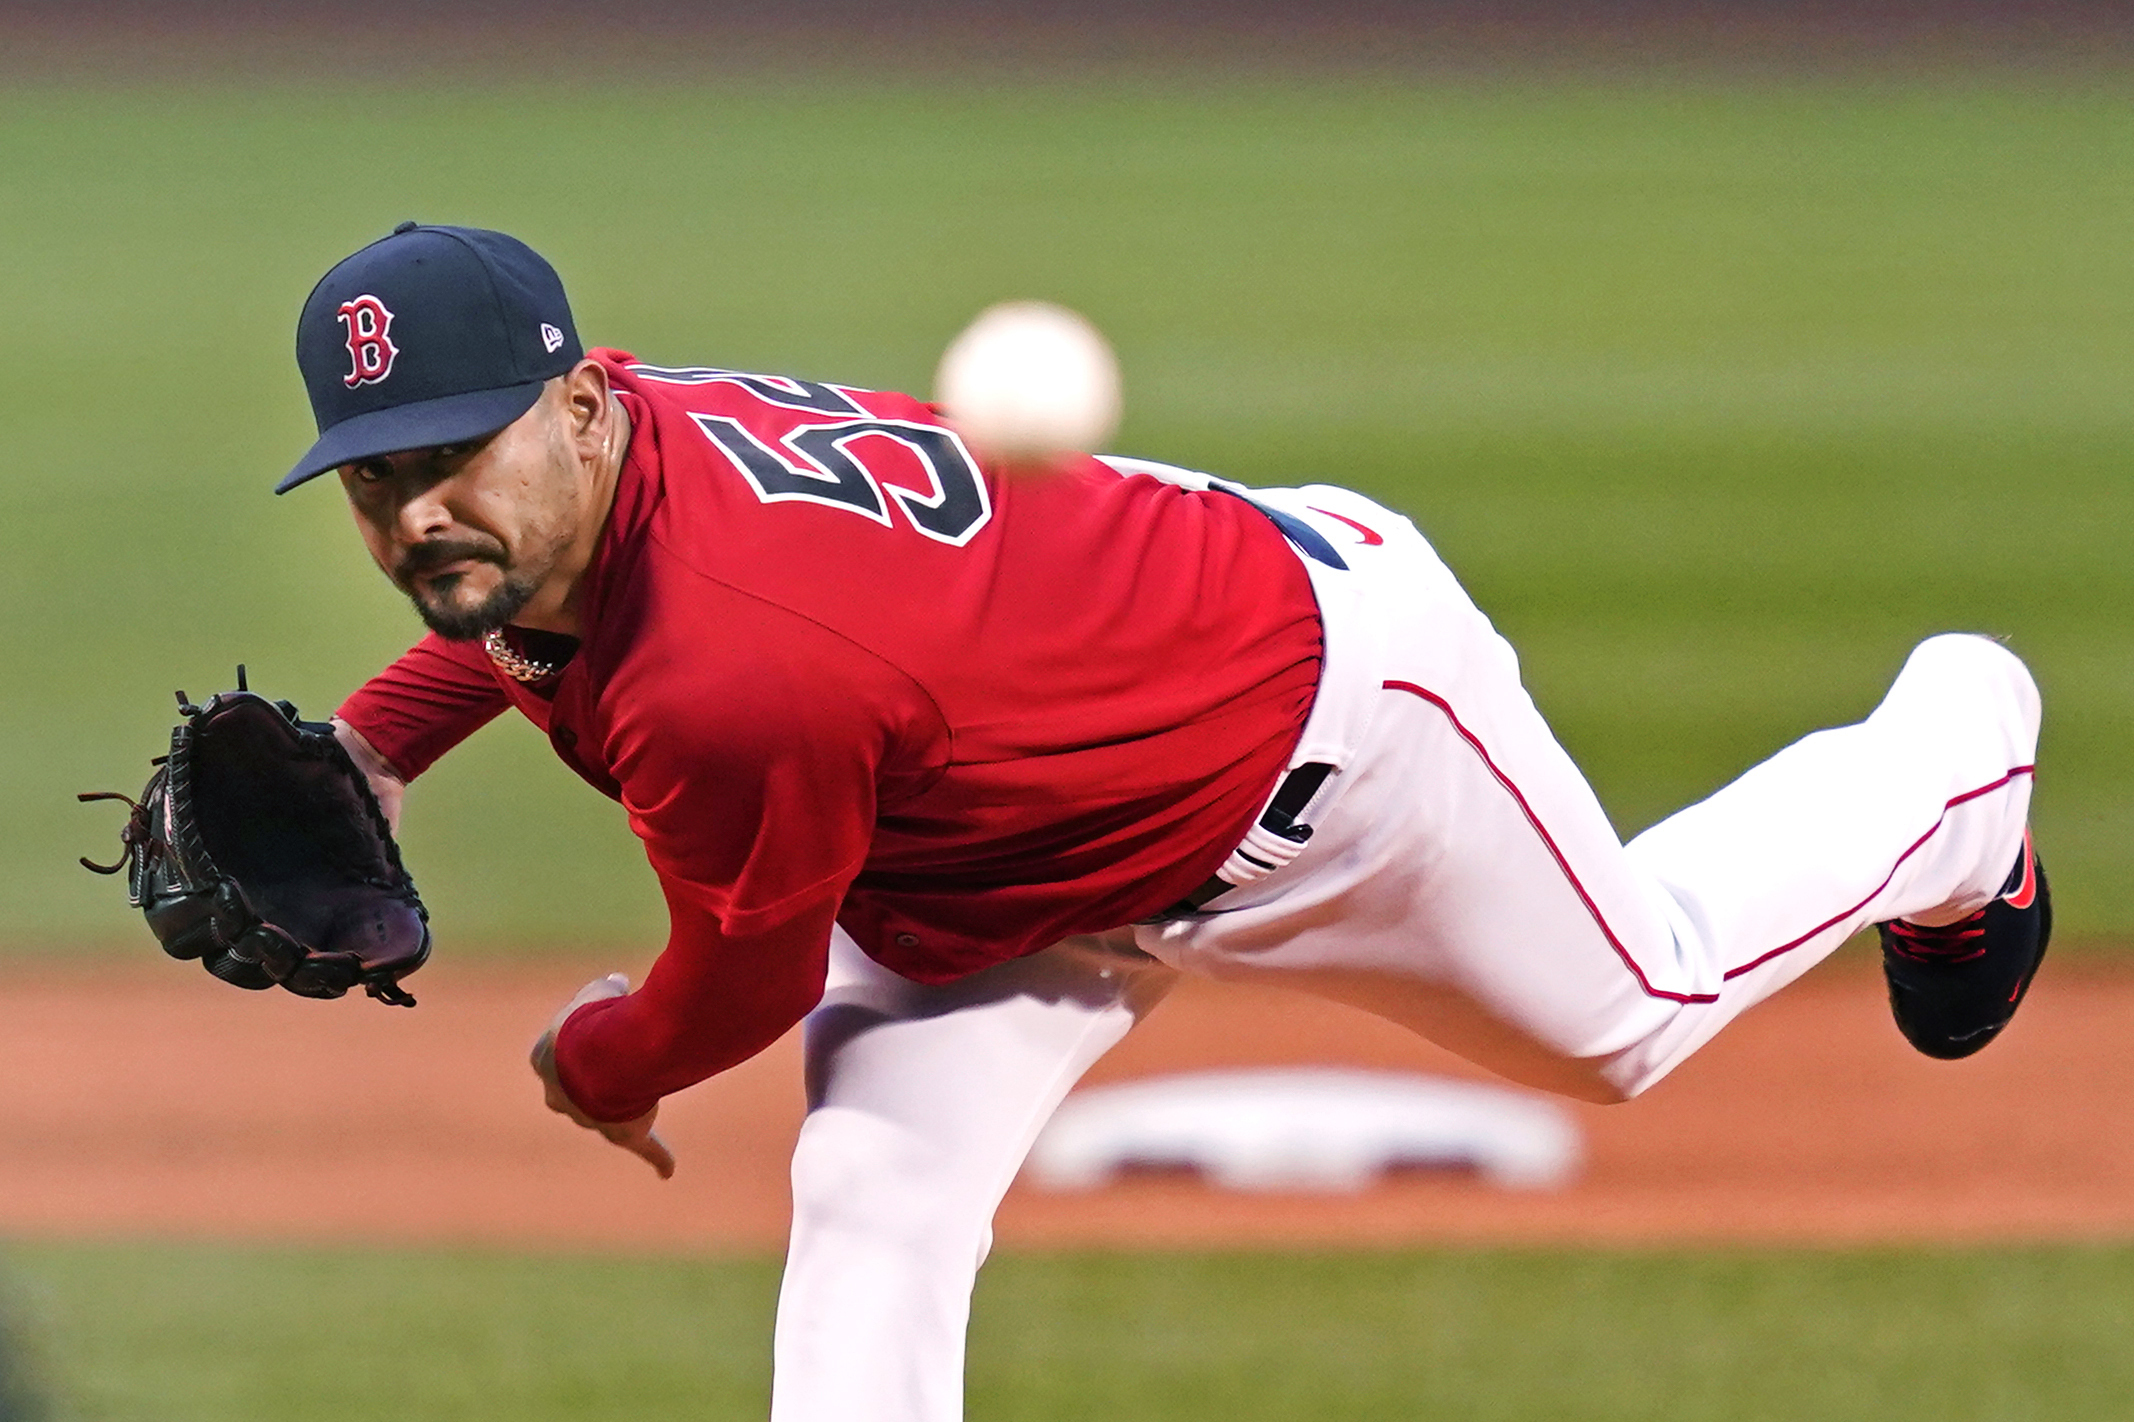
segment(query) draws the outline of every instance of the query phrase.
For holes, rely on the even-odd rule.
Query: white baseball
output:
[[[1119,372],[1110,346],[1092,324],[1071,310],[1042,301],[1013,301],[989,307],[949,345],[936,372],[936,400],[963,439],[982,457],[1012,464],[1041,465],[1102,449],[1117,429],[1121,408]]]

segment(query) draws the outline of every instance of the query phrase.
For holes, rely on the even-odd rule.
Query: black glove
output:
[[[431,943],[426,914],[370,786],[326,723],[302,722],[294,705],[250,693],[240,666],[239,688],[194,707],[180,691],[181,721],[138,802],[114,793],[83,794],[80,800],[125,799],[134,812],[121,834],[126,853],[111,866],[81,862],[100,874],[129,870],[129,894],[167,954],[201,961],[212,976],[255,991],[277,985],[305,997],[338,998],[358,984],[382,1003],[414,1006],[399,980],[426,962]]]

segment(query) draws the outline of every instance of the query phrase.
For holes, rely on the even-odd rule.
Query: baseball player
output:
[[[2024,665],[1993,640],[1950,634],[1921,643],[1866,721],[1812,735],[1624,846],[1522,688],[1516,658],[1406,518],[1338,487],[1254,491],[1166,466],[1083,458],[1046,477],[997,477],[928,405],[904,396],[712,367],[656,367],[617,350],[582,351],[558,277],[531,249],[497,232],[406,224],[333,267],[304,304],[296,344],[321,433],[277,490],[336,471],[369,552],[431,631],[341,706],[338,729],[395,817],[402,787],[494,715],[516,708],[584,780],[624,805],[668,899],[672,935],[636,991],[615,975],[566,1003],[533,1054],[550,1106],[669,1174],[675,1162],[653,1128],[661,1099],[753,1055],[805,1018],[809,1113],[793,1160],[794,1226],[778,1316],[773,1416],[781,1422],[945,1422],[960,1416],[964,1326],[993,1211],[1050,1111],[1183,973],[1280,983],[1377,1012],[1513,1079],[1595,1102],[1632,1098],[1860,928],[1879,923],[1897,1023],[1929,1055],[1965,1056],[2009,1021],[2046,947],[2050,902],[2026,830],[2040,703]]]

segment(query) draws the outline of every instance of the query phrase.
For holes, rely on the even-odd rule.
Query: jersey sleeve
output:
[[[745,1061],[778,1039],[818,1003],[826,980],[828,943],[836,908],[835,898],[824,898],[765,932],[732,936],[690,898],[669,892],[672,938],[638,990],[625,997],[591,1003],[571,1015],[554,1044],[558,1077],[570,1099],[589,1116],[600,1121],[628,1121],[643,1115],[662,1098]]]
[[[366,739],[404,779],[413,780],[447,752],[506,709],[509,700],[490,669],[487,656],[476,643],[448,641],[432,633],[352,694],[336,713]]]
[[[824,986],[829,935],[847,890],[866,861],[883,784],[895,786],[900,748],[928,729],[908,724],[935,714],[900,676],[814,624],[789,617],[758,623],[737,605],[725,604],[701,621],[668,620],[668,626],[721,626],[727,637],[720,657],[670,655],[656,643],[639,651],[635,667],[611,683],[610,700],[622,709],[603,749],[669,904],[669,943],[636,993],[574,1012],[556,1046],[559,1077],[574,1103],[597,1120],[632,1120],[661,1098],[755,1055],[814,1007]]]

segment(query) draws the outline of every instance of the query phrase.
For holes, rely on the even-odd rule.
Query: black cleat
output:
[[[1997,899],[1958,923],[1937,927],[1922,926],[1900,919],[1878,924],[1891,1009],[1900,1031],[1919,1052],[1938,1059],[1960,1059],[1979,1051],[2002,1030],[2023,1000],[2048,945],[2052,924],[2049,887],[2026,830],[2021,857]]]

